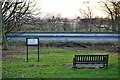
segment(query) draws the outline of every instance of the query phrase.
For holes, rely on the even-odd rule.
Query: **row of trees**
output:
[[[48,15],[46,19],[45,17],[44,19],[32,17],[32,20],[29,20],[29,25],[24,25],[23,26],[22,31],[24,28],[24,26],[26,26],[26,30],[27,29],[29,28],[30,32],[32,30],[47,31],[57,31],[55,32],[62,31],[70,31],[70,28],[73,26],[69,24],[71,23],[70,20],[68,18],[64,18],[56,16],[52,15],[54,16],[49,16],[48,18]]]
[[[88,7],[89,2],[85,2],[84,4],[86,5],[86,9],[79,9],[80,15],[81,15],[80,17],[77,17],[76,20],[71,20],[66,18],[62,18],[60,14],[56,15],[52,14],[47,15],[47,17],[45,19],[35,18],[33,16],[31,22],[28,23],[33,23],[33,26],[31,26],[32,30],[33,30],[37,29],[35,30],[48,31],[84,31],[88,32],[95,31],[104,31],[109,32],[107,31],[114,32],[118,32],[119,28],[120,20],[120,7],[119,9],[120,5],[120,1],[116,0],[112,1],[108,0],[104,2],[100,2],[101,6],[102,4],[101,9],[102,7],[104,12],[105,11],[108,15],[108,17],[106,18],[95,18],[94,15],[92,8],[89,5]],[[84,19],[81,19],[81,18],[82,15],[82,17]],[[27,27],[30,28],[30,26]]]
[[[33,18],[33,22],[34,22],[33,24],[30,20],[29,25],[27,25],[23,25],[22,32],[25,28],[25,26],[26,26],[26,29],[30,28],[28,29],[31,31],[35,30],[40,31],[50,31],[61,32],[65,31],[63,32],[70,32],[70,31],[74,32],[78,31],[76,32],[112,32],[111,21],[111,19],[107,18],[98,18],[100,17],[92,18],[88,19],[90,18],[84,18],[82,19],[78,17],[76,19],[60,18],[56,17],[52,16],[54,17],[43,19],[37,18]]]

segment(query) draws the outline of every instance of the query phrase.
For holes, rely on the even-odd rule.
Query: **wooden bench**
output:
[[[108,66],[108,59],[109,55],[75,55],[73,59],[73,68],[77,68],[76,65],[77,64],[103,64],[103,67],[101,68],[107,68]]]

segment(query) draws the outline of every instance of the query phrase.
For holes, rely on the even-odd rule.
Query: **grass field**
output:
[[[68,49],[54,48],[41,48],[40,51],[40,62],[37,62],[37,53],[36,49],[30,49],[29,58],[29,62],[26,62],[26,54],[7,54],[7,55],[3,60],[3,69],[2,74],[3,78],[118,78],[118,54],[116,53],[111,53],[102,51],[88,50],[72,50]],[[106,69],[98,68],[92,69],[86,68],[74,69],[67,65],[73,64],[72,63],[73,56],[76,54],[109,54],[109,67]]]

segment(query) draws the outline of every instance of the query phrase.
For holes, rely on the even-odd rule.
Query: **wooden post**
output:
[[[27,59],[26,57],[28,63],[28,44],[27,46]]]
[[[38,39],[38,63],[39,61],[39,37]]]

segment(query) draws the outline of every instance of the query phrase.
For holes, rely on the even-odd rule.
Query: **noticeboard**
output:
[[[35,46],[33,45],[39,45],[39,38],[26,38],[26,44],[29,46],[33,46],[31,45]]]
[[[27,55],[27,63],[28,61],[28,46],[37,46],[38,48],[37,47],[38,51],[38,63],[39,61],[39,38],[26,38],[26,49],[27,53],[26,51]]]

